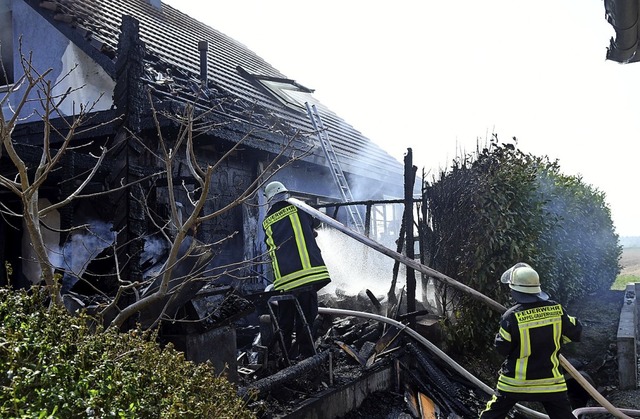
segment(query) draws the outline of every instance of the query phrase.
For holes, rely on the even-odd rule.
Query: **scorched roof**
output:
[[[117,0],[113,1],[67,0],[40,1],[24,0],[104,68],[113,78],[122,16],[129,15],[139,21],[140,39],[144,41],[149,61],[160,62],[176,70],[185,78],[198,80],[200,75],[200,53],[198,49],[199,42],[208,41],[208,60],[207,83],[210,88],[260,107],[276,114],[293,128],[308,132],[312,131],[311,122],[304,108],[294,109],[285,105],[253,81],[246,74],[262,76],[276,80],[290,80],[286,76],[242,44],[211,27],[163,3],[157,7],[145,0]],[[403,165],[326,107],[309,95],[316,106],[324,124],[328,130],[331,141],[344,171],[369,177],[384,179],[390,175],[395,176],[402,175]],[[325,158],[319,142],[311,157],[316,163],[323,163]],[[148,77],[150,83],[154,82],[153,77]]]

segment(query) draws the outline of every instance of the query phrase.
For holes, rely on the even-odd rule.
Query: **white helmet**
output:
[[[532,267],[525,263],[517,263],[501,275],[501,282],[508,284],[512,291],[516,291],[511,295],[519,302],[533,302],[539,300],[546,300],[549,298],[547,294],[541,290],[539,275]]]
[[[288,190],[281,182],[277,181],[273,181],[268,184],[265,188],[265,196],[268,201],[272,199],[276,194],[283,192],[287,192]]]

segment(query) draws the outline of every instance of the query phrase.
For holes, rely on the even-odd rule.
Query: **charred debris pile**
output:
[[[417,322],[417,331],[437,340],[438,318],[421,306],[409,314],[401,312],[402,301],[408,299],[403,290],[389,302],[386,297],[376,297],[367,289],[353,296],[339,290],[320,295],[320,308],[341,309],[363,314],[374,313],[396,321],[396,326],[356,315],[340,315],[321,313],[313,326],[316,331],[316,355],[305,359],[289,358],[283,355],[267,304],[268,300],[280,292],[245,292],[228,285],[212,286],[185,281],[194,266],[205,265],[211,256],[207,255],[206,260],[185,258],[176,269],[175,279],[170,282],[172,296],[142,311],[138,318],[139,325],[150,327],[161,317],[159,337],[161,341],[174,343],[177,349],[185,350],[187,358],[197,361],[212,360],[216,369],[227,367],[232,370],[228,377],[237,383],[239,391],[259,417],[305,417],[305,412],[315,409],[327,410],[326,402],[336,411],[321,417],[342,417],[362,403],[368,394],[383,392],[401,401],[400,409],[415,417],[423,417],[431,412],[438,417],[476,417],[487,396],[478,386],[463,377],[403,330],[411,322]],[[70,313],[82,308],[94,312],[108,303],[73,286],[64,294],[63,299]],[[348,403],[335,402],[346,397],[352,397]],[[191,353],[188,345],[199,346]],[[199,359],[205,346],[207,354]],[[146,291],[158,285],[153,282]]]
[[[488,396],[474,384],[468,381],[417,341],[402,331],[409,316],[398,313],[399,302],[388,306],[367,290],[356,295],[326,294],[320,296],[320,306],[364,313],[386,312],[386,316],[394,317],[403,328],[358,316],[323,314],[322,309],[314,326],[317,330],[316,355],[308,358],[287,360],[282,353],[269,314],[261,314],[259,333],[244,347],[238,347],[238,385],[240,394],[260,418],[291,417],[343,417],[352,409],[357,408],[368,395],[382,392],[401,402],[394,408],[412,417],[476,417],[485,404]],[[425,310],[419,310],[420,317],[434,320],[430,323],[437,324],[437,319]],[[436,327],[432,327],[426,334],[433,334]],[[260,313],[259,302],[256,306]]]

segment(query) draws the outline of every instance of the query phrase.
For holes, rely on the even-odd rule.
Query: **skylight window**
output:
[[[265,76],[250,73],[238,66],[238,71],[245,77],[261,87],[286,106],[298,110],[306,109],[304,103],[309,101],[308,93],[313,93],[313,89],[307,88],[290,79]]]

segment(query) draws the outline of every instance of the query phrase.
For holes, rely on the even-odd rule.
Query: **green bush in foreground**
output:
[[[93,333],[88,326],[90,319],[86,316],[71,317],[63,308],[47,306],[36,287],[29,293],[0,288],[0,408],[0,418],[102,418],[106,417],[133,418],[249,418],[254,416],[238,397],[232,384],[223,378],[218,378],[208,364],[195,364],[185,360],[183,354],[170,347],[160,348],[151,334],[138,332],[120,333],[113,331]]]

